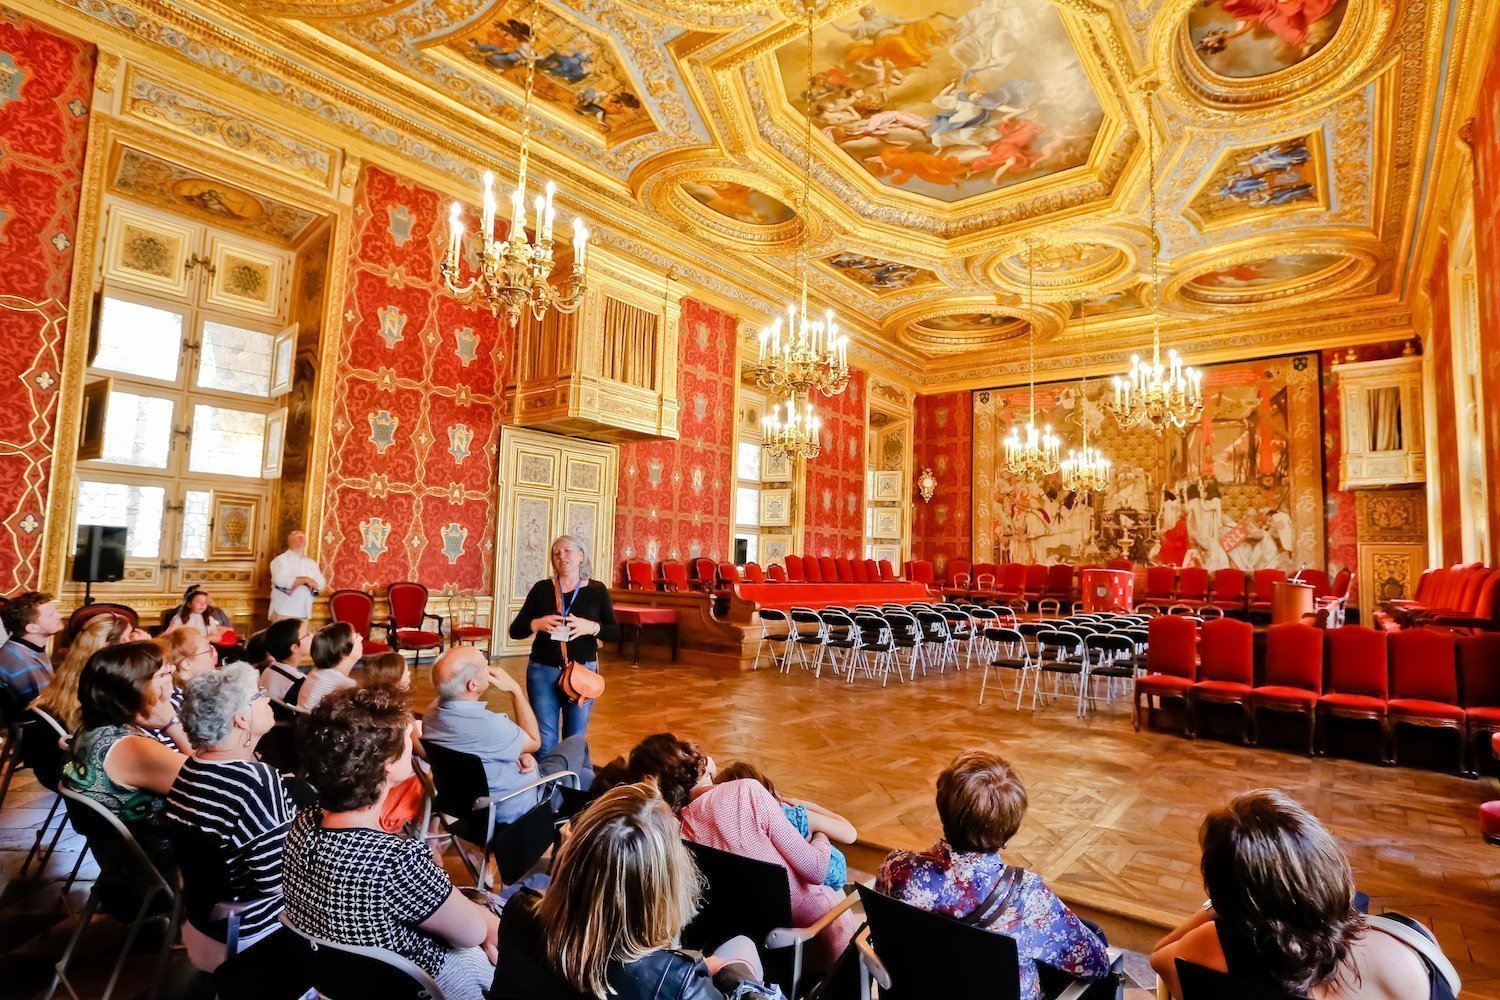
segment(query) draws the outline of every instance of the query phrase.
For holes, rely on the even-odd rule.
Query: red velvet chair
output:
[[[866,583],[870,582],[870,576],[864,560],[855,559],[851,561],[851,567],[853,578],[853,582],[860,583]]]
[[[998,588],[998,597],[1003,601],[1020,601],[1024,599],[1028,569],[1026,564],[1013,562],[1002,565]]]
[[[390,634],[387,624],[374,624],[373,617],[375,602],[371,595],[361,590],[345,589],[334,591],[329,598],[329,608],[332,621],[350,624],[361,637],[365,655],[387,652],[390,648],[389,643],[371,639],[372,628],[380,628],[390,639]]]
[[[1473,752],[1475,735],[1500,732],[1500,633],[1488,633],[1466,637],[1458,641],[1458,665],[1460,684],[1465,712],[1465,751]]]
[[[443,617],[426,611],[429,589],[420,583],[405,581],[389,584],[387,588],[387,598],[390,609],[389,627],[387,633],[393,650],[410,649],[417,653],[414,666],[420,667],[420,652],[426,649],[441,649],[443,645]],[[437,627],[435,631],[424,628],[426,620],[434,621]]]
[[[717,579],[715,591],[727,591],[742,580],[738,569],[734,563],[725,561],[717,564]]]
[[[1248,703],[1253,684],[1254,661],[1253,648],[1253,628],[1249,623],[1234,619],[1223,618],[1204,623],[1201,630],[1199,678],[1190,691],[1189,735],[1196,736],[1198,707],[1204,703],[1238,706],[1242,714],[1242,739],[1249,743],[1251,735]]]
[[[1298,582],[1312,585],[1314,589],[1314,596],[1315,600],[1329,596],[1332,590],[1330,579],[1327,571],[1315,569],[1303,569],[1298,576]]]
[[[877,562],[879,578],[881,582],[896,582],[896,576],[892,562],[888,559],[882,559]]]
[[[767,569],[767,574],[768,582],[777,583],[784,583],[788,582],[788,575],[786,567],[781,564],[771,564]]]
[[[1146,571],[1146,582],[1143,594],[1137,600],[1163,604],[1170,603],[1173,599],[1176,586],[1177,568],[1172,566],[1149,566]]]
[[[1469,631],[1491,631],[1500,630],[1500,569],[1482,576],[1475,590],[1472,603],[1465,612],[1452,612],[1418,613],[1416,621],[1450,629],[1461,629]],[[1460,599],[1468,597],[1466,592]]]
[[[1208,602],[1208,588],[1210,579],[1208,571],[1202,567],[1191,566],[1182,568],[1178,574],[1176,602],[1196,606],[1200,606]]]
[[[1382,735],[1380,751],[1383,759],[1388,759],[1385,735],[1389,688],[1388,655],[1388,638],[1386,632],[1358,625],[1348,625],[1325,632],[1328,673],[1327,690],[1318,698],[1317,707],[1322,737],[1322,751],[1326,752],[1329,717],[1377,721]]]
[[[756,562],[752,561],[746,563],[744,570],[744,576],[747,583],[762,583],[766,581],[766,574],[762,567]]]
[[[690,585],[692,589],[700,591],[710,592],[715,589],[717,576],[717,565],[713,559],[705,557],[699,557],[692,560],[693,576]]]
[[[1294,621],[1271,626],[1267,632],[1264,682],[1251,691],[1249,699],[1252,732],[1258,737],[1258,713],[1263,710],[1300,714],[1306,717],[1307,751],[1310,756],[1315,753],[1316,706],[1322,693],[1323,675],[1324,631],[1308,624]]]
[[[947,582],[954,583],[959,576],[965,576],[972,579],[972,562],[966,558],[958,557],[948,561],[945,568],[944,577]]]
[[[475,591],[465,590],[450,595],[448,602],[448,633],[450,649],[466,642],[477,647],[481,642],[485,644],[487,653],[493,654],[493,628],[479,625],[479,602]],[[646,564],[648,574],[650,567]]]
[[[785,571],[789,582],[794,583],[806,582],[803,558],[799,555],[789,554],[784,557]]]
[[[1500,846],[1500,799],[1483,802],[1478,809],[1478,816],[1481,832],[1485,841],[1491,845]],[[1500,733],[1492,734],[1490,746],[1494,757],[1500,758]]]
[[[1224,568],[1215,572],[1213,579],[1212,594],[1208,603],[1225,611],[1235,611],[1243,613],[1247,610],[1246,575],[1242,570],[1235,568]]]
[[[654,574],[651,564],[644,560],[632,559],[625,562],[625,569],[626,589],[633,590],[651,591],[656,589]]]
[[[1193,622],[1177,616],[1156,616],[1148,624],[1148,653],[1146,673],[1136,679],[1133,709],[1133,725],[1138,731],[1141,723],[1141,700],[1144,696],[1148,727],[1155,721],[1152,697],[1186,699],[1197,678],[1197,630]]]
[[[1129,559],[1118,558],[1108,560],[1104,567],[1111,570],[1119,570],[1130,571],[1133,569],[1133,565]]]
[[[1034,603],[1040,600],[1046,593],[1048,574],[1048,568],[1041,564],[1031,564],[1026,567],[1025,581],[1022,596],[1028,603]]]
[[[907,580],[931,586],[935,580],[932,563],[927,560],[910,560],[906,563],[905,574]]]
[[[1000,572],[998,565],[990,562],[980,562],[973,565],[970,572],[973,580],[977,581],[980,576],[986,574],[995,576],[998,580]]]
[[[852,582],[852,568],[849,572],[849,579],[845,580],[844,576],[840,571],[838,562],[833,556],[822,556],[817,559],[823,583]]]
[[[1455,652],[1456,640],[1452,634],[1428,628],[1413,628],[1391,634],[1389,641],[1391,681],[1387,718],[1392,761],[1399,763],[1397,726],[1402,724],[1455,730],[1459,735],[1459,770],[1463,765],[1463,731],[1466,714],[1459,702]]]
[[[687,566],[680,562],[675,560],[667,560],[660,564],[663,590],[671,592],[684,592],[690,589]]]
[[[838,582],[849,583],[855,582],[852,560],[846,557],[822,557],[819,562],[823,564],[826,578],[828,566],[832,566],[834,573],[833,579]],[[822,562],[826,559],[827,563]]]
[[[1043,596],[1056,599],[1066,604],[1074,598],[1074,568],[1071,564],[1059,563],[1048,566],[1047,571],[1047,582]]]
[[[820,559],[812,556],[803,556],[803,571],[806,582],[812,583],[835,582],[834,580],[825,578]]]
[[[1352,571],[1346,567],[1338,572],[1331,584],[1328,595],[1315,599],[1315,608],[1319,611],[1327,611],[1328,627],[1337,627],[1342,625],[1344,621],[1347,599],[1352,579]]]
[[[1274,585],[1279,582],[1284,582],[1288,575],[1280,569],[1259,569],[1253,573],[1253,590],[1247,607],[1250,613],[1263,612],[1267,614],[1271,613]]]
[[[866,559],[862,561],[864,568],[864,582],[873,583],[877,583],[881,581],[881,574],[879,564],[873,559]]]
[[[976,598],[993,598],[997,596],[998,588],[998,578],[995,572],[976,572],[972,583],[971,594]]]

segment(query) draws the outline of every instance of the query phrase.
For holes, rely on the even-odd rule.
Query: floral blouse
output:
[[[1042,961],[1082,979],[1098,979],[1109,973],[1110,963],[1103,941],[1092,931],[1044,884],[1039,874],[1027,871],[1004,909],[987,929],[1015,938],[1018,946],[1021,1000],[1043,1000],[1034,961]],[[889,854],[879,869],[875,890],[914,906],[960,919],[966,917],[988,897],[1007,866],[996,852],[955,853],[946,840],[940,840],[929,851],[918,853],[899,851]]]

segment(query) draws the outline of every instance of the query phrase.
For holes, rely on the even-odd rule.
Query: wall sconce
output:
[[[938,483],[930,467],[924,467],[917,481],[918,492],[924,502],[930,502]]]

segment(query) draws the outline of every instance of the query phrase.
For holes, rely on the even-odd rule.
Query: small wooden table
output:
[[[616,620],[621,630],[619,648],[622,655],[625,641],[625,628],[634,629],[634,651],[633,666],[638,666],[641,635],[642,630],[648,626],[670,629],[673,662],[677,661],[678,647],[678,617],[675,609],[631,604],[615,604],[613,608]]]

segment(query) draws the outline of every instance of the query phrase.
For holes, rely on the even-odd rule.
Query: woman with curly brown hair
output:
[[[1183,996],[1176,969],[1177,958],[1293,995],[1326,1000],[1422,1000],[1439,995],[1437,978],[1420,954],[1391,931],[1379,932],[1389,918],[1368,919],[1355,908],[1353,876],[1348,860],[1326,828],[1293,799],[1275,789],[1260,789],[1236,795],[1226,806],[1207,815],[1200,830],[1202,878],[1210,899],[1205,907],[1163,939],[1152,954],[1150,962],[1174,998]]]
[[[285,914],[294,926],[314,935],[349,944],[387,948],[407,958],[431,975],[451,1000],[480,1000],[492,977],[498,918],[457,891],[422,840],[394,836],[380,828],[381,811],[391,790],[412,775],[412,716],[403,693],[386,686],[339,690],[323,698],[298,728],[301,758],[319,797],[318,807],[300,811],[287,838],[283,867]]]

